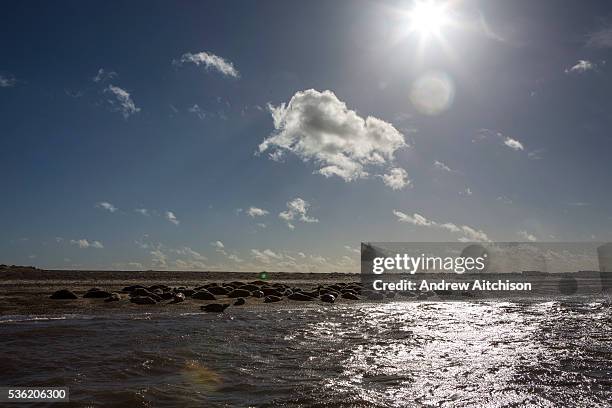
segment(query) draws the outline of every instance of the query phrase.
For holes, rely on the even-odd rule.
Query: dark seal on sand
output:
[[[207,290],[202,290],[197,292],[196,292],[191,296],[193,299],[202,300],[216,300],[216,297],[211,293]]]
[[[312,301],[314,298],[303,293],[299,292],[295,292],[288,296],[288,298],[292,300],[303,301]]]
[[[244,305],[246,302],[244,298],[240,297],[239,299],[238,297],[234,303],[234,306]]]
[[[264,297],[264,303],[269,303],[278,302],[282,300],[279,296],[271,295]]]
[[[327,303],[334,303],[335,301],[335,296],[334,296],[331,294],[326,293],[326,294],[321,295],[320,300]]]
[[[247,297],[251,296],[251,292],[247,290],[243,289],[236,289],[232,291],[227,295],[230,298]]]
[[[137,304],[144,305],[148,305],[157,304],[156,300],[149,296],[134,296],[136,297],[131,297],[130,302]]]
[[[82,297],[85,298],[107,298],[111,296],[111,293],[97,288],[92,288]]]
[[[49,297],[52,299],[76,299],[78,298],[76,294],[75,294],[71,291],[67,289],[63,289],[55,292]]]
[[[201,305],[201,310],[212,313],[222,313],[228,306],[229,308],[229,304],[210,304],[202,306]]]

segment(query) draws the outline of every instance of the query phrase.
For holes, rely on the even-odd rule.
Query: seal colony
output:
[[[327,284],[318,284],[314,289],[305,289],[297,286],[279,282],[271,283],[259,280],[248,282],[237,281],[225,282],[213,282],[191,288],[183,286],[173,287],[163,284],[158,284],[147,286],[138,284],[123,287],[120,291],[112,292],[95,287],[89,289],[81,297],[87,299],[100,299],[106,302],[113,302],[124,301],[139,305],[154,305],[158,304],[169,305],[185,302],[189,300],[208,302],[199,308],[206,312],[220,313],[230,306],[238,307],[246,304],[249,298],[261,303],[273,303],[285,301],[307,302],[318,301],[325,303],[335,303],[340,300],[352,301],[367,300],[381,300],[395,298],[395,293],[391,291],[377,291],[364,289],[362,282],[338,282]],[[68,289],[60,289],[51,294],[48,298],[56,300],[74,300],[80,298],[76,293]],[[404,297],[427,298],[428,294],[420,294],[405,292]]]

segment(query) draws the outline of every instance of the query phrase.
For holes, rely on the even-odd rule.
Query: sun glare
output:
[[[448,16],[443,4],[429,0],[427,1],[417,1],[414,7],[409,14],[409,20],[410,30],[415,32],[423,36],[427,36],[433,34],[438,34],[441,28],[448,23]]]

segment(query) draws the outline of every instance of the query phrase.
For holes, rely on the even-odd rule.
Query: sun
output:
[[[440,31],[449,21],[449,19],[445,5],[442,3],[429,0],[422,0],[416,2],[413,9],[409,13],[409,26],[410,30],[419,34],[422,36],[428,36],[434,34],[438,35]]]

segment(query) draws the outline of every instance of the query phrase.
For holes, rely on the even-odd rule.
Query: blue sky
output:
[[[170,2],[20,2],[5,2],[0,20],[0,147],[2,154],[0,217],[0,262],[53,268],[342,271],[357,270],[359,241],[449,241],[462,240],[525,241],[612,240],[610,101],[612,97],[612,9],[608,2],[455,1],[437,3],[348,1],[321,2],[266,1]]]

